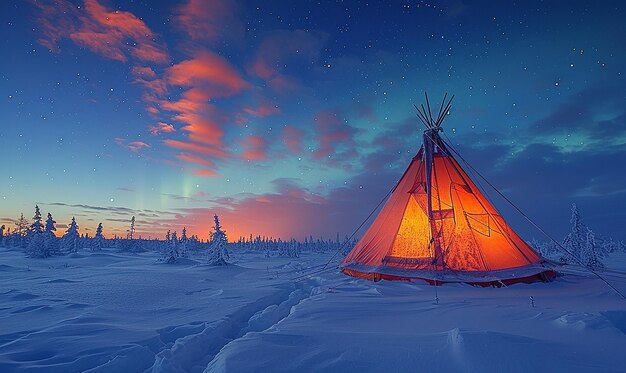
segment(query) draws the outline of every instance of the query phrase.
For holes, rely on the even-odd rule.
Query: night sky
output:
[[[0,4],[0,96],[0,222],[12,228],[20,213],[31,219],[36,202],[44,214],[52,212],[61,229],[75,215],[82,232],[92,234],[101,221],[107,237],[123,235],[133,214],[137,219],[137,232],[144,237],[163,237],[169,228],[206,238],[216,212],[232,240],[249,234],[302,239],[307,235],[330,237],[350,235],[394,185],[421,144],[422,127],[412,106],[423,102],[423,91],[438,103],[446,92],[457,95],[443,130],[465,158],[542,227],[560,240],[568,231],[571,202],[578,203],[584,222],[600,235],[626,239],[626,13],[621,1],[518,1],[435,1],[343,2],[190,0],[180,2],[95,0],[7,1]],[[545,239],[493,193],[489,194],[496,206],[525,239]]]

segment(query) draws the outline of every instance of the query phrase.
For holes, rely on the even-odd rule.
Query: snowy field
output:
[[[158,253],[121,254],[109,249],[96,253],[86,252],[45,259],[26,258],[21,250],[0,248],[0,372],[204,372],[356,371],[399,372],[437,371],[514,372],[540,371],[626,372],[626,302],[598,279],[576,268],[564,268],[565,275],[550,283],[519,284],[504,288],[482,288],[459,284],[434,287],[417,283],[395,282],[368,282],[330,271],[299,282],[292,281],[305,268],[327,262],[331,254],[303,253],[300,258],[265,258],[262,253],[234,253],[230,259],[235,263],[226,267],[212,267],[189,261],[177,265],[157,264]],[[626,253],[607,258],[606,278],[626,293]]]

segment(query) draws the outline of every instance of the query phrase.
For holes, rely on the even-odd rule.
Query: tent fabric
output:
[[[349,275],[372,279],[380,278],[395,279],[420,278],[445,282],[468,282],[473,283],[505,281],[510,282],[518,278],[527,281],[537,275],[539,279],[552,275],[553,271],[544,265],[544,259],[513,231],[452,156],[436,133],[432,138],[434,146],[431,158],[425,156],[424,145],[413,159],[388,200],[372,224],[341,265],[343,272]],[[428,188],[431,184],[431,199],[428,207]],[[429,176],[428,163],[432,164]]]

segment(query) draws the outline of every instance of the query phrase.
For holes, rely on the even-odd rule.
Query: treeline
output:
[[[61,237],[55,235],[57,223],[49,212],[47,218],[43,219],[39,206],[36,205],[31,224],[22,213],[12,230],[4,225],[0,226],[0,246],[23,248],[27,256],[41,258],[75,253],[81,250],[97,251],[108,248],[123,252],[135,253],[153,251],[163,253],[163,262],[176,263],[182,258],[201,257],[206,261],[215,265],[226,265],[229,259],[229,251],[261,251],[267,256],[299,257],[302,252],[321,252],[341,250],[347,252],[356,244],[356,240],[339,240],[339,235],[335,240],[315,239],[309,236],[302,242],[294,239],[286,241],[269,237],[251,236],[247,239],[242,237],[234,242],[229,242],[226,232],[222,227],[218,216],[214,215],[214,225],[210,228],[208,240],[202,241],[196,235],[188,236],[186,228],[182,229],[180,237],[176,231],[167,231],[163,239],[145,239],[135,237],[135,216],[130,219],[126,237],[116,237],[107,239],[103,233],[104,229],[102,223],[99,223],[94,236],[80,234],[79,227],[74,216]]]
[[[623,241],[616,241],[611,238],[603,238],[596,236],[592,229],[584,224],[580,213],[576,204],[572,204],[571,217],[570,219],[571,230],[559,245],[554,242],[547,242],[541,243],[536,240],[530,242],[531,246],[545,257],[556,260],[566,264],[579,264],[595,270],[604,268],[603,259],[607,258],[609,254],[619,251],[626,251],[626,246]]]

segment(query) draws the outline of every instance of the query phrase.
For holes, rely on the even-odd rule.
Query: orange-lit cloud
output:
[[[210,167],[215,167],[215,163],[212,161],[205,158],[200,157],[185,153],[180,153],[182,154],[177,155],[177,158],[182,161]]]
[[[187,34],[192,40],[207,41],[216,41],[226,39],[236,39],[243,38],[245,30],[243,23],[238,16],[238,7],[235,1],[229,0],[188,0],[187,2],[179,6],[174,9],[175,14],[174,16],[175,24]]]
[[[89,49],[106,57],[121,61],[127,61],[129,54],[142,61],[161,63],[167,63],[168,56],[164,48],[153,41],[154,34],[144,22],[130,12],[120,11],[109,11],[96,0],[85,0],[85,6],[80,16],[81,24],[77,31],[72,33],[68,36],[78,44],[82,45]],[[131,45],[127,42],[131,40],[135,43]]]
[[[159,134],[160,133],[168,133],[175,132],[175,129],[173,125],[166,123],[162,122],[158,122],[158,123],[152,126],[149,126],[149,130],[151,134],[155,136]]]
[[[192,59],[181,62],[170,67],[167,72],[166,77],[169,84],[177,86],[202,88],[209,96],[209,98],[222,97],[229,97],[249,88],[249,83],[246,82],[238,71],[224,58],[212,52],[206,50],[199,53]]]
[[[133,59],[139,61],[158,63],[163,64],[168,62],[168,54],[164,46],[154,41],[156,36],[148,26],[140,19],[130,12],[116,10],[112,11],[107,9],[96,0],[85,0],[83,7],[77,7],[71,1],[63,0],[58,0],[50,4],[40,1],[33,1],[39,12],[37,21],[41,31],[41,35],[38,42],[54,52],[58,52],[61,39],[67,38],[88,49],[107,58],[123,62]]]
[[[250,160],[255,160],[259,161],[267,159],[267,141],[263,138],[259,136],[247,136],[241,143],[245,150],[244,151],[241,156],[243,159]]]
[[[166,70],[165,79],[169,85],[188,88],[178,100],[170,101],[163,100],[159,101],[160,109],[171,112],[171,119],[184,124],[181,129],[187,133],[194,147],[193,151],[200,154],[208,155],[206,151],[199,149],[204,144],[208,145],[208,152],[214,154],[216,149],[221,149],[225,126],[232,121],[230,113],[208,102],[215,98],[230,97],[248,89],[250,85],[232,65],[222,57],[209,51],[201,51],[193,58],[174,65]],[[221,152],[226,155],[226,150]]]
[[[214,177],[218,176],[217,172],[213,171],[215,170],[207,169],[197,169],[192,172],[194,174],[193,175],[201,177]]]
[[[187,142],[171,139],[167,139],[162,141],[166,145],[173,148],[185,151],[203,155],[213,158],[225,158],[229,156],[227,152],[222,149],[218,147]]]

